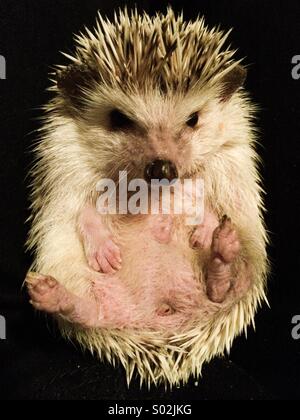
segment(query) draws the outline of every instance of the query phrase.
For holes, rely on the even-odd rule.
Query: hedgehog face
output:
[[[97,118],[97,111],[93,112],[95,120],[91,123],[90,118],[88,124],[99,128],[94,130],[94,138],[91,143],[97,147],[99,154],[103,153],[103,144],[106,151],[106,156],[110,162],[110,166],[120,170],[128,169],[134,177],[140,177],[148,173],[149,178],[168,178],[177,175],[181,177],[187,176],[206,161],[226,140],[224,136],[223,121],[225,117],[223,112],[224,106],[219,99],[213,99],[209,94],[205,95],[189,96],[175,95],[166,99],[160,92],[154,92],[146,97],[138,96],[124,98],[124,102],[109,106],[101,118]],[[167,166],[166,173],[159,170]],[[107,108],[102,105],[97,108],[102,110]]]
[[[117,180],[119,171],[127,170],[129,178],[147,178],[146,172],[152,178],[168,178],[177,175],[182,178],[188,178],[205,168],[210,158],[232,143],[243,120],[243,112],[238,103],[238,98],[232,97],[225,101],[221,98],[219,88],[184,94],[174,94],[167,97],[157,90],[147,95],[137,93],[128,95],[121,91],[94,92],[94,96],[89,106],[84,109],[79,116],[74,115],[73,120],[81,134],[79,139],[84,145],[96,171],[103,173],[107,177]],[[163,164],[167,172],[159,171]]]
[[[176,17],[170,8],[166,16],[158,15],[151,19],[146,15],[142,17],[135,12],[130,15],[126,11],[115,17],[115,22],[104,21],[100,15],[94,34],[87,30],[87,34],[77,38],[78,47],[72,64],[58,70],[56,89],[58,93],[57,105],[61,112],[72,118],[79,128],[80,136],[93,157],[95,169],[99,160],[105,161],[105,168],[100,168],[105,175],[114,178],[119,170],[127,170],[131,177],[151,176],[151,171],[159,177],[164,175],[184,177],[199,171],[212,154],[216,153],[234,137],[234,127],[240,125],[241,113],[236,102],[236,92],[245,79],[245,70],[232,59],[234,52],[229,49],[220,50],[228,35],[214,29],[210,31],[205,27],[203,19],[188,23],[183,22],[182,16]]]

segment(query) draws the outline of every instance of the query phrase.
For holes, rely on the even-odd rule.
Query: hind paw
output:
[[[52,277],[43,275],[36,273],[31,272],[27,274],[26,283],[28,290],[30,298],[30,302],[36,309],[50,313],[60,313],[64,314],[72,311],[73,307],[64,288]]]
[[[236,231],[232,224],[231,219],[226,216],[224,216],[219,227],[214,231],[212,245],[212,250],[214,257],[218,258],[223,262],[228,264],[234,261],[239,254],[241,247],[237,232]]]
[[[217,303],[222,303],[231,289],[233,285],[232,263],[233,263],[240,253],[241,247],[237,232],[233,226],[231,220],[226,216],[224,216],[218,228],[214,230],[211,248],[211,258],[208,266],[207,283],[207,293],[210,300]]]

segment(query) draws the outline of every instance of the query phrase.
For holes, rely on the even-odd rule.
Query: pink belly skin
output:
[[[164,330],[172,332],[183,328],[215,312],[226,299],[230,301],[242,297],[250,287],[250,276],[246,262],[240,262],[238,271],[235,263],[239,256],[240,244],[236,231],[229,218],[224,217],[220,224],[214,214],[208,213],[201,226],[197,226],[194,235],[179,216],[151,215],[123,220],[119,219],[105,225],[99,215],[87,210],[79,220],[79,228],[90,269],[87,271],[91,287],[88,295],[80,297],[67,290],[55,279],[35,273],[29,273],[26,279],[32,304],[36,308],[56,315],[85,328],[130,328]]]
[[[94,282],[94,291],[103,302],[103,291],[107,283],[114,284],[115,288],[122,287],[122,302],[116,301],[114,292],[105,295],[105,318],[109,317],[108,313],[120,313],[120,304],[123,307],[130,324],[139,328],[143,327],[158,328],[177,328],[185,324],[201,306],[202,299],[207,299],[203,287],[194,271],[194,267],[196,259],[196,253],[189,245],[188,230],[177,226],[172,216],[147,216],[145,219],[122,228],[115,237],[116,242],[120,245],[122,256],[122,266],[119,271],[100,282]],[[186,232],[182,236],[182,230]],[[117,295],[120,296],[120,289]]]

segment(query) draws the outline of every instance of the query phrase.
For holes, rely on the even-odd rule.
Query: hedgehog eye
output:
[[[199,118],[198,112],[194,112],[196,113],[191,114],[187,120],[186,123],[189,127],[195,127],[197,125]]]
[[[110,118],[111,128],[114,130],[118,130],[127,129],[133,126],[133,121],[126,115],[120,111],[116,109],[115,109],[110,112]]]

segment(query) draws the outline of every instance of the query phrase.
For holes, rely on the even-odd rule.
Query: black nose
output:
[[[171,181],[177,178],[178,178],[178,173],[176,167],[173,162],[164,160],[155,160],[147,165],[145,169],[144,175],[145,179],[148,183],[150,183],[152,179],[157,179],[159,180],[166,179],[169,181]]]

